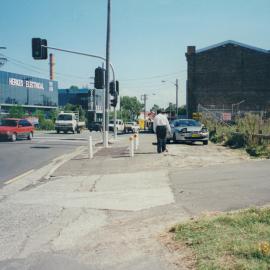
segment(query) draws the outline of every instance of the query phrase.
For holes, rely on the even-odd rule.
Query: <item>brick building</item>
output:
[[[238,107],[239,110],[256,111],[270,111],[270,51],[258,48],[229,40],[197,51],[195,46],[188,46],[186,55],[187,61],[187,107],[189,117],[192,113],[197,111],[198,104],[208,107],[231,110],[233,105],[241,103]]]

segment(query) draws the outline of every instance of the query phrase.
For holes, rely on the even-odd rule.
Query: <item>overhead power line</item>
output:
[[[11,58],[13,57],[5,56],[9,62],[15,65],[17,65],[27,70],[29,70],[33,72],[47,76],[48,72],[47,70],[31,65],[17,59]],[[88,80],[89,80],[89,77],[78,76],[76,75],[63,73],[57,72],[54,73],[61,77],[68,77],[68,78],[72,77],[77,79]]]
[[[129,81],[144,80],[150,79],[161,78],[170,76],[174,75],[175,76],[179,74],[180,73],[186,72],[188,70],[184,69],[186,70],[180,70],[182,71],[167,74],[159,75],[152,76],[139,78],[122,79],[120,80],[124,82],[125,81]]]

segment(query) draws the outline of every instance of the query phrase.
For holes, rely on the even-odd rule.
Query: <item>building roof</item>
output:
[[[219,47],[230,44],[239,46],[243,47],[260,52],[266,53],[270,53],[270,50],[267,50],[252,46],[246,44],[231,40],[228,40],[226,41],[209,46],[198,50],[196,50],[196,53],[206,52],[205,51]]]
[[[86,88],[68,88],[66,89],[58,89],[58,93],[65,94],[67,93],[72,94],[88,94],[90,89]]]

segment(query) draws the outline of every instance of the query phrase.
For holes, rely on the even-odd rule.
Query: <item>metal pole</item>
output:
[[[111,19],[111,2],[112,1],[108,0],[107,9],[107,29],[106,48],[106,63],[105,82],[105,94],[106,100],[105,112],[106,116],[105,123],[105,136],[104,147],[108,148],[108,144],[109,120],[109,103],[110,99],[109,92],[109,80],[110,76],[109,76],[110,56],[110,43]]]
[[[117,137],[117,134],[116,121],[117,116],[116,107],[114,107],[114,139],[118,138]]]
[[[178,115],[178,79],[176,79],[176,84],[175,82],[176,90],[176,119]]]
[[[147,95],[145,94],[141,96],[142,101],[143,99],[144,105],[144,131],[146,128],[146,105]]]

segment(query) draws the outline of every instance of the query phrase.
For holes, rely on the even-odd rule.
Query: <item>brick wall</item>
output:
[[[232,105],[241,101],[246,100],[240,106],[240,110],[270,110],[270,54],[233,44],[228,44],[217,47],[197,53],[189,47],[186,54],[188,65],[187,98],[187,104],[189,116],[197,110],[197,105],[200,104],[204,106],[210,105],[214,105],[218,108],[225,108],[230,109]]]

